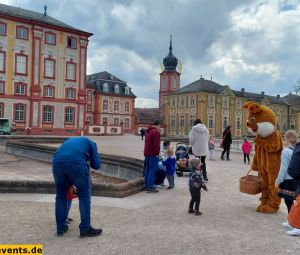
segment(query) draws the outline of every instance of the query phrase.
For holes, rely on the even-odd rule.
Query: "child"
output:
[[[164,182],[166,175],[166,168],[167,167],[163,166],[162,161],[167,159],[168,155],[167,154],[167,150],[168,150],[170,146],[170,142],[171,141],[167,140],[165,141],[164,141],[160,148],[159,161],[158,165],[158,169],[156,175],[154,183],[154,187],[157,188],[161,188],[161,186],[164,186]]]
[[[250,164],[250,159],[249,155],[252,149],[252,144],[245,138],[243,143],[241,147],[244,154],[244,164],[246,164],[246,158],[247,156],[248,164]]]
[[[165,167],[166,165],[166,173],[169,184],[169,187],[166,189],[173,189],[174,187],[174,176],[176,169],[176,158],[172,155],[174,155],[174,150],[173,148],[169,148],[167,151],[168,158],[167,159],[162,161],[162,163]]]
[[[190,201],[188,213],[193,213],[197,216],[202,214],[199,210],[201,194],[201,189],[202,187],[205,191],[209,191],[208,190],[204,182],[202,174],[202,171],[200,170],[201,162],[199,158],[192,158],[190,162],[191,171],[189,181],[189,188],[191,196],[191,201]],[[193,209],[194,205],[195,202],[195,210]]]
[[[215,142],[213,136],[210,136],[210,138],[208,144],[208,148],[210,153],[210,157],[209,160],[214,160],[213,154],[214,150],[214,144]]]
[[[71,218],[69,218],[69,212],[71,208],[72,204],[72,199],[78,197],[77,194],[77,190],[75,186],[74,185],[70,185],[72,186],[69,186],[67,194],[67,210],[68,208],[67,215],[67,224],[69,224],[74,220]]]
[[[295,192],[297,184],[296,182],[287,172],[288,167],[291,160],[291,157],[296,144],[297,143],[298,135],[294,130],[289,130],[285,132],[284,137],[284,145],[286,146],[282,152],[281,157],[281,163],[279,173],[277,178],[275,182],[275,186],[279,189],[279,196],[283,198],[287,207],[289,213],[292,206],[294,198],[293,196],[291,197],[287,195],[283,195],[280,191],[280,189],[285,190],[292,191],[290,192]]]

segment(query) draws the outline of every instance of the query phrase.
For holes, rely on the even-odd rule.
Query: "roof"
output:
[[[0,14],[7,16],[18,18],[26,20],[30,22],[36,22],[40,23],[54,26],[63,28],[81,33],[89,34],[90,37],[93,34],[78,29],[64,23],[56,19],[42,13],[40,13],[20,8],[21,7],[15,7],[3,4],[0,4]]]
[[[200,79],[190,84],[183,87],[177,91],[169,94],[171,95],[182,94],[198,92],[203,92],[217,94],[221,94],[225,89],[229,87],[229,86],[222,85],[215,82],[211,80],[207,80],[201,77]],[[233,90],[231,90],[235,96],[242,97],[243,97],[249,100],[257,102],[261,102],[266,98],[270,104],[282,104],[287,105],[286,99],[285,101],[283,97],[281,97],[268,95],[260,93],[259,95],[258,93],[246,92],[243,88],[241,91]]]
[[[295,94],[290,93],[282,98],[290,105],[300,105],[300,96],[299,96]]]
[[[96,93],[113,94],[121,95],[123,96],[132,97],[136,98],[136,97],[133,93],[130,88],[125,81],[123,81],[110,73],[106,71],[105,71],[97,73],[88,75],[87,76],[87,88],[94,89],[96,89]],[[115,93],[115,86],[118,85],[119,87],[119,93]],[[104,91],[104,84],[108,84],[108,91]],[[125,93],[125,87],[129,88],[129,94]]]
[[[193,92],[203,92],[220,94],[225,88],[226,86],[221,85],[211,80],[207,80],[201,77],[200,79],[190,84],[183,87],[177,91],[171,94],[183,94]]]
[[[136,118],[137,122],[137,124],[147,124],[151,125],[153,124],[155,120],[159,119],[161,122],[162,124],[162,119],[158,116],[160,116],[159,108],[136,108],[135,111]]]

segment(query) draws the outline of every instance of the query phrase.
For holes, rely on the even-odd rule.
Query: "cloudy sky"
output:
[[[263,91],[271,95],[285,95],[291,91],[294,92],[294,86],[300,78],[300,0],[188,0],[71,0],[0,0],[1,3],[8,4],[35,11],[42,12],[45,2],[48,7],[48,15],[58,19],[70,25],[94,34],[90,39],[88,50],[88,74],[105,70],[126,81],[138,97],[137,107],[158,107],[158,99],[160,63],[168,53],[169,41],[169,35],[173,34],[173,53],[182,63],[181,87],[199,79],[201,74],[205,78],[213,80],[223,85],[227,84],[233,89],[250,91],[259,93]]]

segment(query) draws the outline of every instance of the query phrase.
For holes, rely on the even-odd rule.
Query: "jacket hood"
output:
[[[192,129],[196,132],[197,132],[201,133],[206,131],[206,126],[203,124],[200,123],[194,126],[193,127]]]
[[[155,129],[157,130],[158,129],[154,126],[149,126],[151,127],[148,127],[147,131],[151,131]]]

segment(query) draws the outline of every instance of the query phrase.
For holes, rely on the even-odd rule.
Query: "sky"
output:
[[[7,4],[43,13],[46,3],[48,15],[79,29],[95,34],[90,38],[88,49],[88,74],[104,71],[108,71],[128,84],[137,98],[136,107],[158,107],[159,75],[163,58],[167,56],[169,49],[169,35],[173,34],[173,53],[182,64],[181,87],[185,86],[199,79],[201,75],[206,79],[210,79],[222,85],[229,85],[231,89],[239,90],[244,87],[246,91],[259,93],[263,91],[270,95],[285,95],[295,91],[294,87],[300,83],[300,0],[187,0],[71,0],[0,0],[0,3]]]

